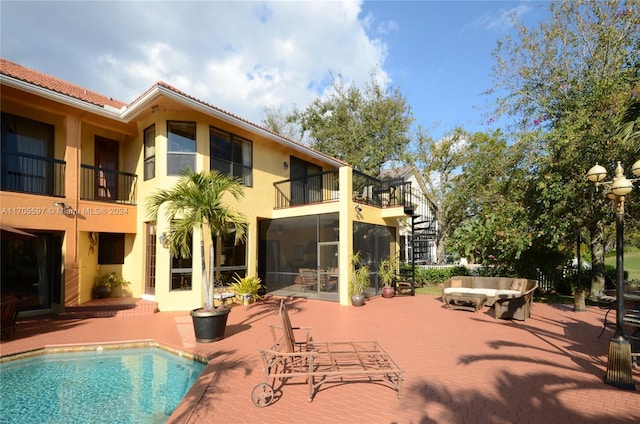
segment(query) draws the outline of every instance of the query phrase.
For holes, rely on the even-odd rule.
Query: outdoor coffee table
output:
[[[471,311],[476,312],[482,308],[485,304],[487,300],[487,296],[485,294],[475,293],[452,293],[447,296],[447,304],[450,309],[458,309]]]

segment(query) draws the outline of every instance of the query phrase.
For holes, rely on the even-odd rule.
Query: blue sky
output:
[[[1,57],[126,102],[132,101],[158,80],[162,80],[192,95],[257,123],[263,119],[265,107],[304,107],[326,89],[330,73],[341,74],[345,80],[361,85],[368,81],[371,69],[377,68],[380,82],[393,84],[401,89],[413,110],[417,122],[437,138],[459,124],[471,131],[495,129],[496,124],[488,125],[483,92],[491,88],[492,51],[498,39],[513,31],[506,17],[514,11],[527,25],[537,23],[545,13],[546,3],[529,1],[276,1],[108,2],[4,1],[0,3]]]

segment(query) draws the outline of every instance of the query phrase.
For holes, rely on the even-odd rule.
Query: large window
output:
[[[124,233],[100,233],[98,241],[98,263],[102,265],[111,264],[124,264],[125,238]]]
[[[267,292],[285,296],[296,296],[334,301],[338,301],[339,285],[339,215],[334,213],[311,216],[304,216],[271,220],[260,220],[259,225],[258,275],[262,280]]]
[[[192,273],[193,269],[192,264],[192,257],[184,258],[172,255],[171,260],[171,290],[191,290],[192,286]],[[187,242],[192,246],[192,241],[191,239]],[[190,250],[193,254],[193,249]]]
[[[233,282],[233,277],[236,275],[243,278],[246,274],[246,245],[244,241],[238,242],[236,245],[233,235],[228,236],[230,237],[225,237],[220,240],[220,266],[216,269],[219,271],[220,279],[226,284]]]
[[[2,164],[0,164],[2,185],[2,190],[17,191],[38,194],[45,194],[57,196],[64,195],[64,162],[53,159],[54,135],[54,127],[51,125],[2,112],[1,119],[1,138]]]
[[[168,121],[167,125],[168,127],[168,146],[167,169],[167,175],[180,175],[181,172],[188,168],[195,170],[196,146],[196,122],[188,122]]]
[[[13,297],[23,299],[22,310],[49,309],[53,303],[61,303],[62,267],[62,233],[35,233],[36,237],[18,239],[18,236],[0,240],[0,261],[1,265],[0,282],[0,291],[3,297]]]
[[[226,175],[232,175],[238,177],[245,186],[252,186],[252,142],[227,132],[211,127],[210,130],[210,142],[211,170],[216,170]]]
[[[144,180],[151,179],[155,177],[155,136],[156,134],[155,129],[155,125],[152,125],[144,130]]]
[[[363,265],[367,265],[371,272],[373,288],[376,292],[381,288],[377,277],[380,261],[396,254],[392,249],[396,236],[395,228],[358,222],[354,222],[353,247],[353,252],[360,252],[360,257]]]

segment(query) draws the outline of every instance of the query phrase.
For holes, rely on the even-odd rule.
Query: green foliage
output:
[[[516,37],[508,36],[500,40],[494,54],[496,62],[493,75],[496,89],[505,94],[498,97],[493,119],[506,114],[514,119],[513,134],[514,141],[501,164],[504,176],[501,182],[487,187],[490,193],[504,196],[504,200],[498,198],[493,207],[483,204],[483,215],[475,214],[457,230],[460,246],[470,252],[473,248],[471,234],[477,235],[477,251],[483,263],[494,258],[497,265],[516,271],[525,262],[530,269],[532,251],[540,266],[547,264],[545,252],[555,259],[568,256],[575,236],[577,218],[583,219],[591,237],[592,263],[597,274],[603,263],[603,222],[611,222],[613,218],[610,204],[585,177],[586,171],[598,161],[612,171],[614,161],[619,160],[629,165],[637,160],[638,144],[621,136],[620,129],[624,122],[624,113],[635,100],[640,88],[638,69],[639,65],[640,14],[638,2],[577,0],[548,3],[549,18],[533,27],[526,27],[519,22],[514,22],[519,31]],[[629,196],[627,211],[628,216],[640,216],[639,202]],[[480,203],[476,195],[473,203]],[[474,175],[464,172],[465,177]]]
[[[252,301],[255,301],[262,298],[257,294],[261,287],[261,279],[256,276],[250,276],[240,277],[236,274],[233,278],[233,283],[231,283],[229,287],[238,295],[251,295]]]
[[[370,287],[371,283],[370,276],[370,272],[369,268],[365,265],[363,265],[360,256],[360,250],[352,255],[352,263],[353,269],[350,288],[350,295],[359,295],[364,293],[366,289]]]
[[[376,77],[376,72],[372,70],[370,82],[362,87],[344,83],[341,76],[333,76],[329,94],[323,98],[317,98],[303,110],[295,110],[287,115],[280,111],[271,110],[267,112],[267,118],[262,122],[269,128],[282,133],[289,134],[296,133],[290,127],[298,128],[302,137],[308,141],[311,147],[351,164],[355,169],[376,177],[385,163],[392,160],[398,160],[410,142],[409,129],[414,119],[407,101],[398,88],[381,86]]]
[[[415,277],[416,285],[422,287],[431,285],[432,286],[440,284],[454,276],[460,276],[469,275],[467,268],[465,267],[455,266],[457,267],[428,268],[416,268]]]
[[[110,273],[105,273],[94,279],[93,296],[95,298],[101,297],[96,294],[96,290],[100,287],[107,287],[110,291],[110,297],[117,297],[126,296],[130,295],[130,287],[131,283],[115,272],[108,272]]]
[[[386,259],[380,260],[378,271],[378,276],[383,285],[387,287],[390,287],[395,279],[398,266],[399,259],[397,256],[393,256]]]

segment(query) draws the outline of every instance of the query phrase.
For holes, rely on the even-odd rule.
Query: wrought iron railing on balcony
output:
[[[333,170],[311,175],[278,182],[274,183],[275,193],[275,208],[277,209],[316,203],[320,203],[339,199],[339,175],[337,170]]]
[[[130,204],[136,204],[136,189],[137,175],[129,173],[81,164],[81,192],[80,197],[84,200],[94,200],[108,202]]]
[[[1,157],[0,173],[1,189],[6,191],[10,191],[60,197],[65,197],[65,171],[66,165],[65,161],[41,156],[24,153],[7,152],[3,151]]]
[[[380,207],[402,206],[401,205],[407,206],[411,204],[411,183],[407,182],[400,178],[381,180],[367,175],[354,169],[352,181],[353,199],[356,202],[369,204]]]
[[[339,199],[339,172],[335,170],[274,183],[275,193],[275,208],[278,209],[330,201]],[[357,171],[353,171],[352,200],[358,202],[380,207],[411,205],[411,183],[400,178],[384,180],[377,179]]]

